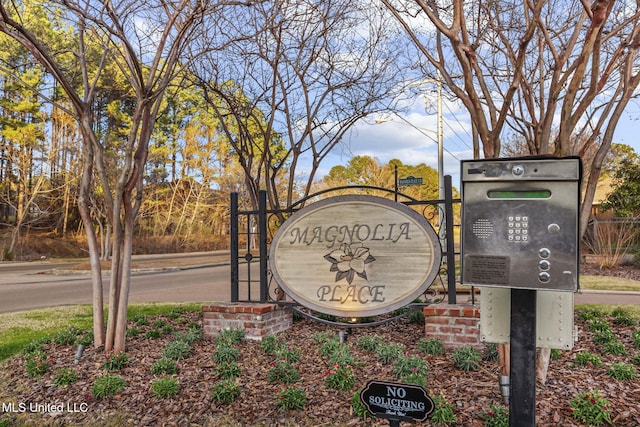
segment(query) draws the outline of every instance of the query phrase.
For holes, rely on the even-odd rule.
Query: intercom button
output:
[[[550,250],[546,248],[542,248],[539,250],[539,254],[540,258],[545,259],[549,258],[550,254]]]
[[[539,265],[540,270],[545,271],[549,270],[551,265],[549,261],[547,260],[541,260],[538,265]]]
[[[550,274],[546,272],[540,272],[538,276],[540,282],[544,283],[548,283],[550,280]]]

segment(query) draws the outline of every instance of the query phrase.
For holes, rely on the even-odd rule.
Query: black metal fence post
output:
[[[259,204],[258,222],[259,244],[260,285],[260,302],[263,303],[267,302],[268,298],[268,283],[267,268],[268,264],[267,239],[267,195],[265,190],[259,190]]]
[[[230,258],[231,266],[230,264],[231,278],[231,302],[238,302],[239,298],[239,229],[238,224],[239,220],[238,209],[238,193],[232,192],[230,196]]]
[[[453,202],[452,179],[450,175],[444,176],[445,206],[445,225],[446,247],[447,276],[448,294],[448,304],[456,304],[457,300],[456,293],[456,278],[455,273],[456,269],[455,258],[454,237],[453,218]]]

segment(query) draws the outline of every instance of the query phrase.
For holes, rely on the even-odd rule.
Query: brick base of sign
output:
[[[292,310],[275,304],[251,303],[218,303],[202,306],[203,314],[203,325],[205,337],[215,337],[223,330],[235,328],[244,330],[248,339],[261,340],[263,336],[281,333],[292,326]]]
[[[483,347],[480,338],[480,311],[479,306],[468,304],[454,304],[440,303],[427,306],[423,310],[425,317],[425,333],[427,338],[439,339],[443,341],[446,348],[457,348],[469,345],[476,347]]]

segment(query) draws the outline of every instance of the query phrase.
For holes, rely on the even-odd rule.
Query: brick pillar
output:
[[[246,333],[246,338],[251,339],[261,340],[264,335],[277,334],[290,328],[292,324],[292,310],[275,304],[255,303],[215,303],[217,304],[207,305],[202,307],[204,316],[203,323],[205,336],[212,337],[218,335],[221,330],[234,328],[243,329]]]
[[[425,317],[425,337],[442,340],[446,348],[457,348],[467,345],[471,345],[475,347],[483,347],[480,338],[480,310],[477,305],[465,304],[456,304],[440,303],[427,306],[423,309]]]

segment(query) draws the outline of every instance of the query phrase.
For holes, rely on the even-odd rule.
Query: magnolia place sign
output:
[[[324,199],[294,213],[279,229],[270,247],[269,261],[272,273],[279,286],[295,301],[313,310],[327,314],[345,317],[367,317],[386,313],[407,305],[425,292],[438,273],[441,260],[441,249],[438,237],[429,222],[421,215],[402,204],[377,196],[351,195]]]

